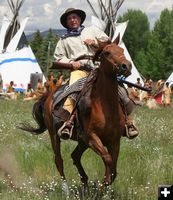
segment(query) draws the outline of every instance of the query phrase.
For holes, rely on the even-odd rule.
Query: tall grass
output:
[[[158,190],[158,186],[164,184],[173,184],[173,170],[172,166],[173,160],[173,108],[161,108],[153,110],[146,107],[138,108],[133,114],[135,120],[140,130],[140,135],[135,140],[129,140],[123,137],[121,141],[121,146],[118,163],[118,174],[114,183],[101,195],[97,189],[96,184],[103,179],[104,167],[101,159],[95,153],[90,150],[87,151],[82,158],[83,165],[90,179],[89,184],[89,189],[87,193],[83,192],[79,176],[76,169],[73,165],[70,155],[77,143],[71,141],[62,141],[62,153],[64,160],[65,173],[67,178],[67,183],[70,189],[65,191],[66,185],[62,180],[55,167],[53,155],[48,133],[46,132],[39,136],[33,136],[18,129],[16,127],[20,122],[27,121],[35,126],[31,113],[33,102],[25,102],[21,99],[16,101],[4,100],[0,100],[0,199],[5,200],[14,200],[19,199],[26,200],[31,199],[35,200],[44,199],[51,200],[80,199],[84,200],[99,199],[107,200],[111,199],[122,200],[152,200],[157,199]]]

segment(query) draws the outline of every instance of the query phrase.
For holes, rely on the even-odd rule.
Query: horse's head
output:
[[[120,36],[118,34],[118,36],[112,43],[109,41],[104,42],[102,41],[98,41],[98,45],[99,47],[95,57],[99,57],[101,61],[104,59],[108,60],[112,65],[113,66],[111,66],[114,71],[116,71],[117,75],[123,75],[126,77],[130,75],[131,74],[131,70],[132,66],[130,61],[127,60],[124,54],[124,49],[119,46],[118,45]]]

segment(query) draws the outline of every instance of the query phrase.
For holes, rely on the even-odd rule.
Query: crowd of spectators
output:
[[[173,101],[173,86],[172,88],[170,84],[163,79],[161,79],[156,82],[154,82],[150,79],[146,79],[144,82],[143,87],[150,89],[150,91],[144,91],[140,89],[128,85],[127,90],[131,99],[132,99],[136,102],[140,102],[150,107],[152,103],[153,106],[168,106],[172,105]],[[142,86],[142,84],[140,78],[137,78],[136,85]]]
[[[58,73],[57,78],[54,77],[54,74],[51,70],[48,75],[47,79],[44,83],[43,80],[40,78],[38,78],[35,89],[32,88],[31,83],[28,83],[27,88],[24,92],[17,92],[14,86],[14,81],[10,81],[9,86],[8,84],[5,91],[3,91],[3,79],[1,75],[0,73],[0,98],[7,99],[16,99],[20,96],[22,96],[25,101],[31,100],[35,100],[39,99],[42,95],[42,94],[47,92],[50,93],[56,90],[56,88],[60,86],[62,84],[63,80],[63,76],[61,72]]]
[[[142,84],[141,79],[139,78],[138,77],[135,84],[141,87],[149,88],[151,90],[149,91],[144,91],[136,87],[132,87],[131,84],[127,85],[127,91],[129,95],[130,98],[135,102],[142,104],[144,104],[150,107],[158,106],[169,106],[173,104],[173,87],[167,82],[163,79],[161,79],[156,82],[154,82],[150,79],[145,79],[144,84]],[[47,92],[49,93],[53,92],[60,86],[61,86],[64,81],[62,72],[59,72],[56,78],[55,78],[54,74],[51,70],[47,76],[47,80],[44,82],[39,78],[37,82],[36,88],[35,90],[31,87],[31,83],[28,83],[28,88],[24,91],[23,95],[23,99],[26,101],[31,100],[36,100],[42,96],[42,94]],[[3,79],[0,73],[0,97],[7,99],[17,99],[20,94],[19,92],[16,92],[14,85],[14,81],[10,81],[9,85],[6,87],[6,91],[4,94],[3,89]]]

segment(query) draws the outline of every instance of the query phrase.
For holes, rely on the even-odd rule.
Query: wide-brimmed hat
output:
[[[86,15],[84,11],[79,9],[72,8],[68,8],[60,18],[60,21],[62,25],[66,28],[68,28],[67,25],[67,16],[72,13],[74,13],[78,15],[81,19],[81,25],[83,23],[86,17]]]

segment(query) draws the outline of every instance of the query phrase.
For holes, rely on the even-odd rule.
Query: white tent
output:
[[[121,46],[124,50],[124,54],[129,61],[131,61],[132,65],[132,72],[131,70],[132,74],[128,77],[125,79],[130,82],[135,83],[137,82],[137,78],[140,78],[141,80],[142,85],[144,85],[143,79],[142,78],[134,64],[126,47],[122,39],[125,31],[128,24],[128,21],[121,23],[115,23],[115,32],[113,37],[112,38],[112,42],[118,35],[119,33],[120,35],[120,41],[119,46]],[[91,17],[91,22],[92,26],[96,27],[102,30],[104,30],[106,25],[104,21],[101,20],[94,16]]]
[[[134,64],[128,51],[122,39],[125,31],[127,27],[128,23],[128,21],[125,22],[121,23],[116,23],[115,26],[116,30],[112,39],[113,41],[118,35],[119,33],[120,35],[120,41],[119,46],[121,46],[124,50],[124,54],[128,60],[132,63],[132,68],[131,75],[125,79],[130,82],[135,83],[137,82],[137,78],[140,78],[141,80],[142,85],[144,85],[143,79],[142,78]]]
[[[45,79],[36,59],[30,47],[27,43],[26,38],[24,34],[24,31],[28,18],[25,18],[19,25],[18,16],[19,8],[20,8],[23,2],[23,0],[19,1],[18,0],[16,6],[13,1],[13,0],[9,1],[8,0],[9,5],[12,10],[14,17],[10,20],[6,17],[4,17],[2,25],[0,32],[0,73],[2,77],[3,81],[3,90],[6,90],[6,87],[9,85],[10,81],[14,81],[14,87],[15,87],[17,91],[22,91],[26,90],[32,74],[37,73],[43,77],[43,81],[45,81]],[[24,40],[21,40],[23,36]]]
[[[40,68],[30,47],[25,47],[21,49],[10,53],[6,52],[7,53],[0,54],[0,74],[2,75],[3,83],[3,89],[5,90],[8,85],[9,85],[10,81],[14,81],[14,87],[18,90],[22,91],[26,89],[28,84],[30,81],[31,74],[36,73],[42,73],[42,72]]]
[[[173,86],[173,72],[172,72],[166,81],[167,82],[169,82],[169,86]]]

